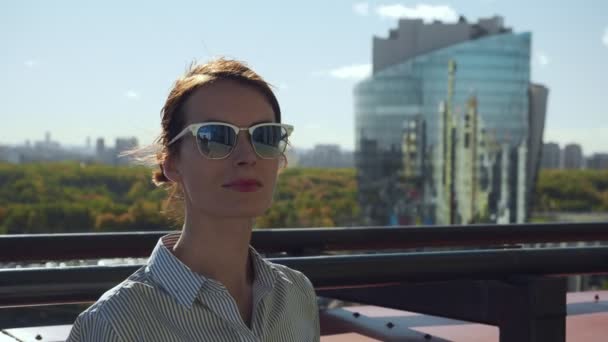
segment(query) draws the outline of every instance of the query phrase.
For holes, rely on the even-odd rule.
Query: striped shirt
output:
[[[102,295],[97,302],[80,314],[74,323],[67,341],[252,341],[284,342],[289,341],[320,341],[318,310],[314,288],[306,276],[300,272],[266,260],[249,245],[254,272],[251,328],[245,324],[234,299],[220,282],[193,272],[171,252],[181,233],[176,233],[164,236],[159,240],[147,263],[122,282]]]

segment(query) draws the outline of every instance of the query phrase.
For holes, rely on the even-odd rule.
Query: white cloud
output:
[[[362,3],[357,3],[353,5],[353,11],[357,14],[363,16],[367,16],[369,13],[369,4],[364,2],[360,2]]]
[[[603,44],[608,47],[608,27],[606,27],[604,31],[604,33],[602,39]]]
[[[24,66],[26,66],[28,68],[33,68],[38,66],[39,64],[39,62],[35,60],[28,60],[24,62]]]
[[[548,56],[545,53],[541,52],[537,55],[537,60],[540,66],[543,67],[547,66],[550,62],[550,60]]]
[[[128,90],[130,91],[125,92],[124,96],[130,99],[136,100],[139,99],[140,95],[139,93],[133,90]]]
[[[381,17],[394,19],[395,18],[422,19],[426,22],[430,22],[434,20],[439,20],[445,22],[458,22],[459,16],[454,9],[446,5],[439,5],[435,6],[433,5],[419,4],[414,7],[409,7],[399,4],[395,4],[393,5],[382,5],[377,7],[376,10],[377,14]]]
[[[316,72],[312,74],[316,76],[321,75],[327,75],[331,77],[339,79],[354,80],[360,80],[365,78],[371,75],[372,68],[371,64],[355,64],[347,66],[340,67],[324,72]]]

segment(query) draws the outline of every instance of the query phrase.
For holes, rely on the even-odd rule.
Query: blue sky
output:
[[[0,144],[21,144],[27,139],[42,140],[45,132],[50,131],[53,139],[67,145],[84,145],[86,137],[104,137],[111,146],[117,136],[135,136],[143,143],[150,143],[159,132],[160,110],[173,81],[194,58],[202,61],[221,55],[243,60],[276,86],[285,121],[296,126],[293,142],[296,147],[310,147],[318,143],[337,143],[348,149],[354,146],[354,131],[352,87],[370,69],[372,36],[386,37],[389,29],[396,27],[398,15],[453,20],[455,14],[463,14],[471,21],[495,15],[504,16],[506,25],[518,32],[531,31],[533,36],[532,81],[548,85],[550,93],[545,140],[563,143],[580,142],[585,153],[608,151],[608,112],[606,104],[608,71],[608,1],[514,1],[498,0],[369,2],[355,1],[178,1],[166,2],[106,1],[5,1],[0,4]]]

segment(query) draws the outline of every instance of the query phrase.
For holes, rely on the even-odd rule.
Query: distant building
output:
[[[42,141],[37,141],[33,144],[37,154],[42,155],[46,157],[45,159],[53,160],[55,158],[51,155],[59,151],[61,147],[59,143],[51,140],[51,133],[46,131],[45,135],[45,139]]]
[[[34,142],[33,145],[28,139],[23,145],[13,146],[3,146],[4,151],[0,153],[0,160],[12,163],[45,162],[68,160],[79,160],[81,156],[73,151],[68,150],[64,148],[57,142],[52,140],[50,132],[46,132],[43,140]]]
[[[353,157],[352,152],[342,151],[339,145],[331,144],[321,144],[314,146],[312,150],[304,151],[300,151],[297,156],[297,165],[301,167],[326,168],[349,168],[354,166]]]
[[[483,138],[481,133],[483,129],[482,122],[477,109],[477,100],[475,96],[471,96],[467,102],[467,106],[463,118],[457,122],[454,132],[453,161],[452,167],[454,167],[451,181],[455,183],[447,192],[450,198],[447,202],[450,203],[458,218],[453,220],[460,223],[471,223],[479,216],[481,211],[487,210],[487,183],[485,188],[480,182],[484,168],[483,160],[484,154]],[[441,180],[450,175],[442,174]]]
[[[482,18],[475,24],[468,23],[462,16],[458,23],[448,24],[440,22],[434,22],[430,24],[424,24],[422,19],[401,19],[397,28],[389,30],[388,38],[373,37],[373,73],[408,60],[446,48],[484,38],[506,34],[511,34],[512,30],[504,26],[503,18],[499,17],[487,18]]]
[[[425,170],[425,164],[426,160],[425,156],[426,142],[426,123],[421,115],[416,115],[405,118],[403,126],[403,139],[401,148],[403,156],[403,175],[407,178],[417,178],[422,177]]]
[[[101,137],[97,139],[96,144],[96,154],[100,159],[105,153],[105,142],[104,138]]]
[[[9,146],[0,145],[0,162],[4,162],[8,161],[10,148]]]
[[[604,170],[608,170],[608,153],[597,153],[595,154],[594,154],[588,158],[586,164],[587,168],[591,169]]]
[[[413,115],[405,118],[403,126],[403,135],[401,148],[402,162],[402,172],[395,183],[397,191],[390,191],[388,188],[384,190],[387,195],[391,194],[385,199],[392,207],[389,206],[391,220],[390,224],[395,225],[415,225],[420,217],[425,215],[424,210],[426,209],[422,202],[426,191],[430,191],[425,185],[424,178],[428,171],[428,160],[425,155],[427,146],[426,135],[426,122],[421,115]],[[386,186],[390,187],[392,183],[387,183]]]
[[[543,144],[541,164],[541,168],[546,169],[559,169],[561,166],[561,151],[559,145],[556,143],[546,143]]]
[[[401,200],[411,201],[410,188],[401,184],[403,176],[410,174],[410,153],[406,149],[413,145],[404,143],[403,125],[411,118],[419,116],[425,124],[425,148],[419,155],[425,158],[421,205],[419,223],[445,223],[472,222],[486,216],[491,221],[521,222],[526,220],[529,200],[539,168],[548,92],[546,87],[530,83],[531,33],[516,33],[504,26],[502,17],[494,17],[469,24],[463,17],[457,24],[436,23],[426,24],[421,20],[401,19],[397,28],[390,31],[387,38],[373,37],[373,74],[356,85],[354,90],[356,157],[361,209],[371,225],[384,225],[399,222],[394,203]],[[467,181],[458,187],[464,190],[456,194],[455,182]],[[465,165],[460,157],[472,162]],[[493,147],[482,144],[491,142]]]
[[[116,162],[116,156],[113,149],[106,147],[105,143],[105,139],[103,137],[99,137],[96,141],[95,156],[95,160],[100,163],[114,165]]]
[[[564,168],[569,169],[581,169],[584,165],[583,154],[581,146],[577,144],[570,144],[565,146],[563,155],[564,161]]]
[[[109,148],[105,146],[105,140],[102,138],[97,138],[94,152],[90,148],[90,139],[87,138],[85,146],[75,146],[63,147],[57,142],[52,140],[50,132],[46,132],[44,140],[31,143],[28,139],[24,145],[10,146],[4,146],[0,145],[0,161],[12,163],[48,162],[59,161],[77,161],[87,163],[95,162],[113,165],[123,165],[128,164],[132,161],[125,157],[119,157],[120,153],[134,149],[138,146],[137,139],[133,137],[129,138],[120,138],[116,139],[116,148]]]
[[[117,138],[115,142],[115,149],[114,153],[116,159],[115,164],[120,165],[124,165],[132,163],[132,158],[127,156],[121,156],[122,153],[130,151],[138,147],[138,140],[134,137],[129,138]]]
[[[138,147],[138,140],[134,137],[120,137],[115,139],[115,148],[108,148],[105,144],[104,138],[97,138],[96,147],[96,160],[101,163],[113,165],[127,165],[132,162],[132,158],[120,154],[130,151]]]
[[[533,192],[536,186],[540,168],[541,162],[543,142],[542,139],[545,126],[546,118],[547,105],[549,93],[549,89],[543,85],[531,83],[528,94],[529,99],[528,118],[528,131],[526,144],[525,171],[525,191],[523,200],[518,200],[519,208],[525,208],[517,214],[523,219],[516,222],[524,222],[530,216],[532,205]]]

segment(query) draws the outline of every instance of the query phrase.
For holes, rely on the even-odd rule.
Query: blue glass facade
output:
[[[516,145],[526,138],[529,106],[528,92],[530,81],[530,33],[508,33],[468,41],[416,57],[402,63],[384,69],[358,84],[355,89],[355,111],[356,141],[360,142],[362,138],[377,139],[380,147],[400,146],[402,124],[409,115],[422,114],[427,122],[429,144],[433,145],[437,137],[438,109],[440,102],[446,99],[448,82],[448,63],[450,59],[455,60],[457,65],[454,90],[454,113],[462,115],[468,98],[475,93],[478,100],[478,110],[488,130],[496,130],[496,137],[499,142],[506,142]]]
[[[531,34],[507,32],[469,40],[419,55],[377,71],[369,78],[357,84],[354,91],[355,109],[356,162],[360,192],[360,204],[369,224],[390,224],[399,210],[395,204],[412,192],[425,193],[425,202],[429,203],[436,199],[438,189],[425,188],[425,183],[432,183],[433,170],[443,167],[443,160],[433,160],[432,151],[440,144],[441,134],[440,104],[448,99],[448,64],[451,59],[457,64],[453,82],[452,111],[454,120],[461,120],[467,109],[467,102],[473,95],[476,99],[477,111],[484,128],[498,145],[516,148],[528,141],[530,110],[530,64]],[[403,179],[403,164],[404,130],[413,117],[421,117],[426,125],[424,153],[427,162],[421,164],[421,172],[425,179]],[[429,215],[423,214],[418,218],[426,222]]]

